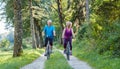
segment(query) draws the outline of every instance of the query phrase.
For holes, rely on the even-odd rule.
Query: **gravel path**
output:
[[[70,56],[70,60],[68,62],[73,69],[92,69],[87,63],[77,59],[76,57],[72,56]],[[66,59],[66,55],[62,53],[64,52],[60,50],[59,50],[64,56]]]
[[[31,63],[19,69],[44,69],[44,62],[46,61],[46,57],[44,55],[40,55],[42,56],[40,57]],[[74,56],[70,56],[70,60],[68,62],[73,69],[92,69],[87,63],[79,60],[75,57]],[[59,51],[66,57],[66,55],[62,53],[64,52],[60,50]]]
[[[46,57],[42,54],[41,56],[30,64],[27,65],[19,69],[44,69],[44,62],[46,61]]]

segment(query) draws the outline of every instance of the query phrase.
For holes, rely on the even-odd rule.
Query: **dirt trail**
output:
[[[19,69],[44,69],[44,64],[47,59],[46,58],[44,55],[41,55],[40,57],[31,63]],[[70,56],[70,60],[68,62],[73,69],[92,69],[87,63],[77,59],[76,57],[72,56]],[[66,56],[67,55],[63,54],[63,51],[59,50],[64,56],[65,58]]]
[[[68,62],[73,69],[92,69],[87,63],[77,59],[76,57],[72,56],[70,56],[70,60]],[[62,53],[64,52],[60,50],[59,50],[64,56],[66,59],[66,55]]]
[[[19,69],[44,69],[44,62],[46,61],[46,57],[42,54],[40,57],[31,63]]]

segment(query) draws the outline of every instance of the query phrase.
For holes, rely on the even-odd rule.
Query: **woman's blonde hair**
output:
[[[66,27],[70,28],[72,26],[72,22],[68,21],[66,23]]]

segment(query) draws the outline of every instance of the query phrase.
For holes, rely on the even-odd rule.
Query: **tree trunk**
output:
[[[73,13],[73,18],[72,16],[73,20],[74,21],[76,21],[74,20],[79,19],[79,24],[80,26],[82,22],[83,23],[85,20],[85,0],[73,0],[73,1],[75,4],[73,8],[75,11],[75,13]]]
[[[38,24],[38,20],[34,18],[34,22],[35,30],[36,42],[37,48],[41,47],[40,46],[40,41],[39,32],[37,24]]]
[[[73,9],[76,11],[71,15],[73,15],[72,18],[73,20],[71,21],[74,21],[74,25],[72,26],[75,26],[76,29],[75,34],[79,33],[78,32],[78,28],[79,30],[80,24],[81,26],[83,22],[84,24],[86,14],[84,13],[86,13],[85,8],[85,2],[87,1],[83,0],[73,0],[74,4],[75,2]]]
[[[34,26],[35,30],[34,28],[35,32],[35,42],[36,40],[35,44],[37,48],[41,48],[43,45],[43,41],[42,34],[41,30],[42,32],[41,27],[39,23],[39,20],[35,18],[34,19]]]
[[[38,25],[39,34],[40,40],[40,47],[42,48],[44,43],[43,42],[42,32],[41,25]]]
[[[14,25],[15,29],[14,34],[14,46],[13,57],[15,57],[20,56],[23,51],[22,50],[22,32],[23,34],[22,25],[22,21],[21,14],[22,16],[21,7],[21,0],[14,0]]]
[[[59,18],[62,31],[64,27],[63,26],[63,20],[62,13],[62,9],[61,0],[57,0],[58,10]]]
[[[58,12],[60,24],[61,28],[60,26],[60,32],[61,34],[59,36],[60,43],[62,44],[62,39],[61,38],[63,29],[64,29],[63,23],[62,10],[61,0],[57,0]]]
[[[89,0],[86,0],[86,22],[89,23]]]
[[[35,25],[34,27],[34,21],[32,11],[32,0],[29,0],[29,4],[30,12],[30,19],[31,29],[32,41],[32,46],[35,50],[37,48],[36,45],[37,47],[36,43],[35,34],[35,27],[34,29]]]
[[[41,49],[42,46],[43,48],[43,41],[42,34],[41,25],[40,25],[38,20],[36,19],[35,19],[36,31],[37,37],[37,41],[38,39],[37,43]]]
[[[70,0],[68,0],[67,3],[67,11],[69,9],[71,4]]]

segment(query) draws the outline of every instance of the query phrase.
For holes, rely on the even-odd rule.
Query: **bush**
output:
[[[6,39],[3,39],[0,43],[0,47],[4,48],[8,48],[10,45],[10,41]]]
[[[100,53],[104,53],[109,51],[112,52],[108,55],[115,56],[120,56],[120,50],[119,52],[120,46],[120,42],[119,44],[120,40],[120,34],[119,36],[120,32],[120,29],[119,31],[120,27],[120,24],[119,23],[120,21],[115,21],[117,22],[112,23],[109,27],[110,28],[106,27],[104,31],[102,31],[102,38],[98,39],[101,41],[98,43],[97,42],[98,46],[97,48],[98,48]]]
[[[86,49],[93,51],[95,51],[99,54],[101,54],[101,55],[105,53],[107,55],[113,57],[113,56],[116,57],[120,56],[120,21],[119,20],[117,21],[109,23],[111,24],[106,24],[109,22],[104,22],[103,24],[97,23],[93,23],[92,25],[92,22],[89,26],[91,27],[86,27],[86,25],[84,25],[81,27],[80,28],[78,32],[77,40],[81,42],[87,41],[89,42],[84,43],[83,46],[87,45],[86,44],[86,43],[90,45],[85,47],[87,48]],[[98,29],[101,28],[103,29]]]

